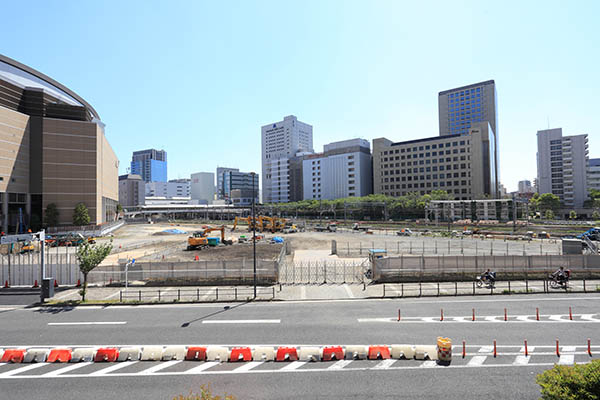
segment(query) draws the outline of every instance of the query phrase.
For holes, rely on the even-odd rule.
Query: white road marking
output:
[[[48,377],[55,376],[71,371],[77,369],[93,364],[93,362],[81,362],[81,363],[69,365],[57,370],[52,371],[42,375],[45,377]]]
[[[9,377],[34,369],[42,367],[46,365],[48,365],[48,363],[35,363],[37,364],[33,364],[25,366],[2,373],[0,373],[0,378]]]
[[[472,316],[445,316],[442,323],[462,323],[466,322],[487,323],[498,323],[502,322],[513,323],[534,323],[539,324],[546,323],[598,323],[600,320],[593,317],[597,314],[584,314],[577,320],[578,315],[573,314],[574,320],[568,320],[568,314],[562,315],[540,315],[541,319],[548,317],[548,319],[539,321],[535,320],[535,315],[529,315],[509,316],[505,322],[503,315],[495,316],[482,316],[476,317],[476,321],[472,321]],[[405,323],[437,323],[442,322],[439,317],[402,317],[400,322]],[[385,318],[357,318],[358,323],[381,322],[398,322],[396,318]]]
[[[126,361],[124,362],[119,362],[119,363],[100,370],[94,372],[89,375],[91,376],[102,376],[114,371],[130,366],[134,364],[138,363],[138,361]]]
[[[481,353],[491,353],[493,350],[493,346],[482,346],[479,350],[478,352]]]
[[[126,321],[106,321],[104,322],[62,322],[48,323],[49,326],[61,326],[80,325],[123,325],[127,323]]]
[[[549,320],[562,322],[566,322],[567,321],[562,319],[562,315],[550,315],[549,318]]]
[[[352,292],[350,288],[347,284],[344,284],[344,288],[349,298],[355,298],[355,296]]]
[[[282,371],[292,371],[297,369],[301,367],[306,364],[307,364],[307,361],[294,361],[279,370]]]
[[[494,322],[501,322],[495,318],[498,318],[495,316],[485,316],[485,321]]]
[[[353,360],[339,360],[329,367],[328,366],[327,370],[340,370],[351,363],[352,363]]]
[[[426,360],[428,361],[424,361],[420,366],[420,368],[432,368],[437,366],[437,362],[433,360]]]
[[[264,361],[250,361],[252,362],[247,362],[245,363],[241,366],[233,370],[236,372],[246,372],[263,364],[264,364]]]
[[[395,359],[387,359],[385,360],[384,360],[379,363],[372,368],[373,370],[388,369],[397,361],[399,360]]]
[[[575,356],[574,352],[576,351],[576,346],[563,346],[560,352],[560,359],[558,363],[560,365],[570,365],[574,364],[574,360]]]
[[[66,292],[59,295],[55,295],[52,299],[53,300],[58,300],[63,299],[72,295],[76,293],[76,290],[67,290]]]
[[[483,365],[483,364],[487,358],[487,356],[473,356],[466,365],[470,367],[479,366]]]
[[[186,374],[194,374],[205,371],[206,370],[214,366],[221,364],[220,362],[216,361],[212,361],[210,362],[205,362],[202,364],[198,366],[184,372]]]
[[[116,298],[118,295],[119,297],[120,291],[116,291],[116,292],[104,298],[103,300],[110,300],[108,299]]]
[[[278,324],[282,321],[279,319],[258,319],[256,320],[207,320],[201,322],[204,324]]]
[[[182,360],[170,360],[172,361],[161,362],[161,363],[142,371],[138,374],[143,375],[149,375],[157,371],[170,367],[174,365],[182,362]]]

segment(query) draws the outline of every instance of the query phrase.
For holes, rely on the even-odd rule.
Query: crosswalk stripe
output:
[[[326,369],[331,370],[340,370],[351,363],[352,363],[353,360],[339,360],[329,367]]]
[[[29,365],[2,373],[0,373],[0,377],[6,377],[11,376],[34,369],[48,365],[47,363],[36,363],[38,364],[33,364]]]
[[[420,366],[422,368],[430,368],[435,367],[437,366],[437,362],[433,360],[426,360],[428,361],[424,361]]]
[[[52,371],[42,375],[42,376],[46,377],[53,376],[57,376],[64,373],[77,369],[93,364],[93,362],[81,362],[81,363],[69,365],[64,367],[57,370]]]
[[[292,371],[301,367],[307,363],[306,361],[295,361],[291,363],[280,369],[282,371]]]
[[[467,363],[467,366],[473,367],[474,366],[479,366],[483,365],[483,364],[487,358],[487,356],[473,356],[471,360]]]
[[[152,374],[152,373],[169,367],[182,362],[182,360],[170,360],[172,361],[161,362],[161,363],[142,371],[139,374],[143,375],[148,374]]]
[[[260,365],[264,364],[264,361],[250,361],[252,362],[247,362],[242,365],[232,371],[236,372],[245,372],[257,367]]]
[[[479,349],[479,353],[491,353],[493,350],[493,346],[483,346]]]
[[[89,375],[93,376],[100,376],[132,365],[138,362],[139,361],[125,361],[119,363],[100,370],[94,372]]]
[[[574,346],[563,346],[561,350],[560,360],[559,360],[558,364],[561,365],[572,365],[574,362],[575,356],[574,352],[576,351],[576,347]]]
[[[220,362],[216,361],[212,361],[210,362],[204,362],[204,363],[185,372],[185,374],[193,374],[201,372],[217,365],[221,364]]]
[[[387,359],[385,360],[384,360],[379,363],[372,368],[373,370],[386,369],[390,368],[397,360],[395,359]]]

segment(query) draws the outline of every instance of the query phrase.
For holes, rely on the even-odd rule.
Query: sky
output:
[[[402,141],[439,135],[437,95],[440,91],[491,79],[496,80],[501,182],[510,190],[516,190],[518,181],[536,177],[536,132],[541,129],[563,127],[563,135],[589,134],[589,158],[600,157],[600,30],[597,26],[600,5],[599,1],[324,1],[121,1],[0,1],[3,18],[0,27],[0,53],[40,71],[72,89],[95,108],[106,125],[106,135],[120,161],[120,173],[126,173],[133,151],[151,148],[167,150],[169,179],[184,178],[195,172],[214,171],[218,165],[261,172],[261,126],[279,121],[289,114],[313,126],[314,151],[321,151],[325,143],[359,137],[370,140],[380,137]]]

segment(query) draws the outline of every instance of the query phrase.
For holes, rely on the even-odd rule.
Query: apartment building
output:
[[[167,155],[165,150],[148,149],[145,150],[133,152],[131,164],[131,173],[136,174],[141,176],[144,182],[167,182]]]
[[[163,197],[167,198],[182,197],[190,197],[191,193],[191,179],[177,179],[166,182],[147,182],[145,185],[145,197]]]
[[[591,189],[600,190],[600,158],[595,158],[593,159],[589,159],[588,170],[587,183],[588,187],[588,191]]]
[[[133,174],[119,175],[119,204],[123,207],[129,207],[143,205],[145,204],[145,184],[140,175]]]

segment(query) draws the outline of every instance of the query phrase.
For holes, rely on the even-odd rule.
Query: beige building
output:
[[[395,143],[385,138],[373,139],[373,177],[374,193],[392,196],[402,196],[410,193],[427,194],[434,190],[443,190],[451,194],[457,199],[464,200],[490,198],[496,198],[498,194],[498,185],[496,177],[496,165],[494,132],[486,121],[472,125],[467,135],[446,135]]]
[[[89,210],[91,224],[99,224],[114,220],[118,198],[118,160],[104,134],[104,126],[95,110],[84,100],[69,89],[41,73],[0,54],[0,229],[9,234],[29,228],[39,229],[47,205],[54,202],[59,212],[59,225],[71,225],[73,208],[81,201]]]

